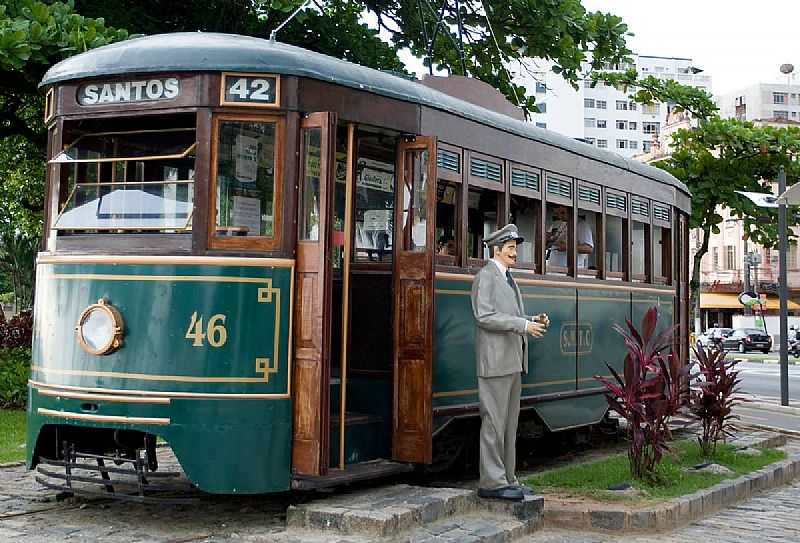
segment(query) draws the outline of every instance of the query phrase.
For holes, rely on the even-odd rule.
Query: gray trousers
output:
[[[479,487],[485,489],[494,489],[519,483],[515,475],[516,451],[516,438],[520,405],[521,383],[521,374],[517,372],[509,375],[497,377],[478,378],[481,423],[480,438],[480,480]]]

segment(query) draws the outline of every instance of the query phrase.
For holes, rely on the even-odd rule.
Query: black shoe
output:
[[[522,492],[524,496],[531,496],[536,495],[536,493],[534,489],[530,487],[523,484],[518,484],[514,485],[510,485],[514,488],[518,488]]]
[[[521,501],[524,496],[522,491],[519,487],[508,486],[495,489],[478,489],[478,496],[482,498],[507,500],[516,501]]]

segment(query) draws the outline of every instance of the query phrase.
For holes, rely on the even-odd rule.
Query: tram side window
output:
[[[437,256],[453,257],[450,263],[455,265],[455,258],[457,254],[456,229],[459,223],[458,218],[458,212],[460,200],[459,195],[459,185],[448,181],[439,180],[437,186],[436,232],[437,248]]]
[[[478,259],[488,259],[492,257],[489,251],[483,244],[485,237],[498,229],[499,196],[502,194],[492,190],[484,189],[470,188],[468,194],[468,230],[467,249],[469,258]]]
[[[166,128],[162,130],[139,130],[85,134],[75,139],[69,146],[49,162],[60,167],[67,185],[62,188],[60,213],[53,223],[54,230],[91,232],[112,231],[150,231],[175,232],[188,230],[191,226],[194,191],[194,178],[196,139],[194,128]]]
[[[274,211],[276,122],[224,120],[219,122],[216,171],[216,236],[274,237]]]
[[[376,261],[391,262],[394,224],[395,158],[396,140],[383,135],[360,131],[358,136],[356,175],[355,206],[355,246],[354,257],[356,261]]]
[[[654,265],[653,274],[656,281],[669,283],[670,277],[670,273],[669,269],[671,260],[671,229],[655,226],[653,228]]]
[[[566,274],[568,270],[569,232],[572,219],[572,208],[564,205],[559,204],[547,203],[546,214],[547,223],[545,235],[545,240],[547,273]]]
[[[600,222],[600,213],[592,211],[580,209],[578,213],[578,218],[576,228],[577,258],[577,266],[578,270],[590,271],[598,269],[595,250],[597,235],[597,229]]]
[[[632,247],[631,260],[632,272],[634,280],[646,280],[646,244],[647,226],[643,223],[637,221],[633,221],[632,230]]]
[[[621,279],[623,272],[623,243],[624,221],[621,217],[606,215],[605,262],[605,267],[610,279]]]
[[[535,248],[538,237],[538,219],[540,211],[540,206],[539,201],[521,196],[517,195],[512,195],[510,201],[510,216],[511,222],[517,225],[520,234],[525,240],[517,246],[517,263],[522,267],[527,267],[534,268],[535,264]]]

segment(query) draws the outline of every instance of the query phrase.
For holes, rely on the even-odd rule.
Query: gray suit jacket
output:
[[[473,281],[471,297],[473,314],[476,322],[475,339],[477,373],[478,377],[495,377],[507,375],[517,372],[527,373],[527,358],[528,340],[526,332],[527,320],[522,308],[522,297],[518,287],[512,289],[506,278],[494,262],[488,262],[478,273]]]

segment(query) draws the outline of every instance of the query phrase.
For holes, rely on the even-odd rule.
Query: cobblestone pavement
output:
[[[106,500],[67,499],[59,500],[55,491],[43,489],[34,479],[34,474],[19,466],[0,468],[0,542],[37,543],[60,541],[103,542],[113,543],[168,542],[172,543],[270,540],[269,535],[284,531],[286,509],[290,502],[285,495],[269,497],[221,496],[198,495],[198,502],[190,505],[145,505]]]
[[[557,530],[542,530],[523,540],[528,543],[720,543],[773,542],[794,543],[800,541],[800,482],[792,485],[767,492],[739,505],[724,510],[712,516],[670,533],[622,537],[616,534],[581,533]]]

